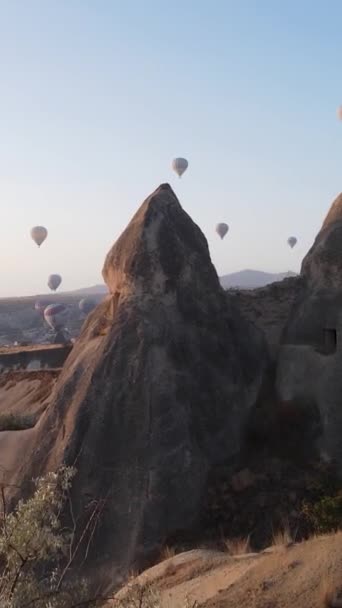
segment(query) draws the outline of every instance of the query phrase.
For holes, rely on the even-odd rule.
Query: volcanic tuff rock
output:
[[[342,285],[342,194],[340,194],[333,203],[324,221],[321,229],[317,236],[313,245],[305,257],[302,264],[301,274],[306,277],[310,286],[316,289],[318,288],[341,289]]]
[[[243,320],[220,286],[216,272],[211,262],[206,238],[182,208],[168,184],[162,184],[143,204],[107,256],[102,273],[111,293],[89,316],[60,376],[52,403],[36,428],[31,455],[27,455],[21,474],[27,476],[58,467],[62,463],[75,463],[78,471],[73,488],[73,505],[75,516],[81,515],[90,503],[103,498],[101,513],[87,559],[103,580],[105,568],[95,568],[110,563],[109,579],[113,580],[114,573],[139,565],[158,550],[168,535],[191,524],[196,519],[207,474],[213,464],[232,456],[239,450],[245,421],[258,393],[266,362],[266,352],[261,332]]]
[[[278,361],[277,380],[277,389],[281,399],[288,402],[299,403],[307,412],[307,424],[312,427],[314,438],[318,440],[321,452],[325,459],[337,462],[342,472],[342,378],[341,374],[342,354],[342,195],[339,195],[333,204],[311,248],[302,263],[301,275],[304,282],[304,287],[293,308],[283,336],[283,343]]]

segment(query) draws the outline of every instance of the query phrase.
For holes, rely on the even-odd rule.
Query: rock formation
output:
[[[303,261],[301,272],[304,282],[304,288],[291,313],[283,338],[283,345],[278,362],[277,389],[282,399],[299,401],[308,410],[308,423],[312,422],[321,452],[324,458],[337,463],[342,472],[342,378],[341,374],[342,354],[342,194],[334,202],[313,245]]]
[[[262,333],[242,318],[220,286],[216,272],[211,262],[206,239],[198,227],[185,212],[168,184],[162,184],[143,204],[107,256],[102,273],[111,293],[89,316],[60,376],[53,399],[35,430],[32,451],[26,458],[19,475],[26,478],[55,468],[63,463],[74,464],[78,471],[73,488],[73,505],[75,517],[79,517],[95,504],[100,505],[100,514],[90,547],[88,560],[103,581],[103,570],[112,581],[116,572],[140,565],[157,551],[168,535],[191,524],[196,519],[207,473],[214,464],[231,457],[239,451],[245,422],[258,394],[266,362],[266,353]]]
[[[245,316],[263,331],[267,341],[274,369],[274,382],[269,373],[267,389],[260,394],[262,403],[250,420],[253,432],[260,427],[263,439],[276,433],[271,419],[285,436],[286,427],[291,430],[293,436],[288,449],[294,453],[296,444],[310,455],[314,448],[324,461],[336,464],[342,474],[342,377],[341,373],[342,363],[342,193],[333,203],[312,246],[303,261],[300,276],[248,292],[241,291],[229,292]]]
[[[309,452],[315,445],[324,460],[336,463],[342,473],[342,377],[341,373],[342,357],[342,194],[333,203],[312,246],[303,261],[300,277],[258,290],[250,294],[240,293],[236,299],[247,318],[251,319],[264,330],[272,353],[276,371],[273,404],[277,404],[279,413],[291,423],[299,446],[303,448],[306,442]]]
[[[324,221],[321,229],[317,236],[313,245],[304,259],[302,265],[301,274],[306,277],[309,286],[315,289],[342,289],[342,194],[340,194],[333,203]]]

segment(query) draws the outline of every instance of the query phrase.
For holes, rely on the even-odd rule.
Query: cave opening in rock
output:
[[[337,334],[336,329],[330,328],[326,328],[323,330],[324,334],[324,350],[325,354],[332,354],[336,352],[337,344]]]

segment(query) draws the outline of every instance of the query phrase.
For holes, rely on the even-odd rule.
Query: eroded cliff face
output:
[[[315,240],[313,245],[305,257],[302,264],[301,275],[305,277],[310,288],[316,290],[338,290],[342,289],[342,195],[340,194],[335,200],[332,205]]]
[[[248,426],[253,436],[260,433],[263,441],[268,442],[275,436],[288,445],[289,456],[296,451],[296,446],[310,458],[315,454],[326,462],[335,463],[342,474],[342,377],[340,372],[342,364],[342,194],[333,203],[313,244],[303,261],[300,276],[251,291],[233,291],[232,295],[244,315],[263,331],[270,351],[272,367]],[[281,427],[285,436],[281,438]]]
[[[95,504],[101,504],[101,512],[89,551],[88,562],[99,575],[102,583],[105,571],[112,583],[117,573],[141,565],[158,550],[166,537],[193,524],[197,517],[207,474],[213,465],[238,453],[245,423],[257,397],[267,362],[266,350],[261,332],[243,319],[232,301],[226,297],[210,259],[207,242],[201,231],[182,208],[168,184],[163,184],[144,202],[106,258],[102,273],[111,293],[90,315],[62,371],[51,403],[35,429],[32,443],[18,474],[23,479],[56,468],[63,463],[75,464],[78,471],[73,488],[73,505],[75,516],[81,518]]]
[[[227,291],[227,295],[228,299],[232,299],[243,315],[247,319],[263,332],[266,340],[272,361],[276,360],[284,331],[286,327],[293,307],[301,296],[305,287],[305,282],[302,277],[297,276],[284,279],[281,281],[270,284],[264,287],[251,290],[232,289]]]
[[[276,389],[280,399],[289,403],[296,402],[298,407],[306,408],[308,426],[312,428],[312,436],[317,443],[324,459],[336,463],[342,472],[342,377],[340,373],[342,362],[342,200],[341,194],[334,202],[313,245],[303,261],[301,272],[304,288],[298,297],[290,314],[283,336],[277,367]]]
[[[324,460],[336,461],[342,471],[342,375],[342,290],[338,283],[339,253],[331,248],[341,229],[337,203],[303,263],[301,276],[251,292],[223,292],[212,264],[204,235],[182,208],[169,185],[164,183],[144,202],[107,256],[102,273],[110,292],[88,318],[54,388],[47,407],[34,428],[0,442],[0,452],[12,445],[8,481],[16,485],[66,463],[78,468],[72,491],[73,513],[83,531],[95,510],[95,525],[88,528],[74,565],[81,564],[91,537],[86,563],[102,587],[113,583],[132,568],[140,568],[156,556],[165,541],[193,528],[210,488],[207,481],[222,471],[222,487],[226,493],[228,475],[234,473],[232,480],[246,473],[245,465],[267,469],[269,457],[277,443],[287,446],[286,463],[300,445],[304,456],[315,457],[313,446],[317,446]],[[231,494],[221,508],[228,516],[225,528],[229,536],[233,514],[244,509],[243,502],[230,511]],[[241,447],[258,437],[260,452],[245,450],[239,459]],[[274,482],[259,473],[266,485],[260,492],[266,496]],[[273,513],[273,504],[260,503],[258,513]],[[258,487],[247,496],[254,514]]]

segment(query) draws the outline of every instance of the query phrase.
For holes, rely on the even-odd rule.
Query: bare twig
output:
[[[96,514],[97,508],[97,504],[96,506],[88,520],[88,521],[72,554],[69,558],[69,559],[62,573],[57,586],[57,590],[60,590],[63,581],[72,563],[76,556],[78,550],[91,524]]]
[[[73,525],[72,531],[71,534],[71,539],[69,549],[69,560],[71,564],[72,558],[73,544],[74,542],[76,531],[77,526],[76,521],[74,515],[72,503],[70,493],[70,491],[68,491],[68,499],[69,509]]]
[[[81,565],[83,565],[87,559],[89,551],[90,545],[93,539],[97,525],[107,501],[107,498],[101,500],[101,506],[98,510],[98,511],[91,533],[90,533],[84,557]]]
[[[27,562],[27,559],[26,559],[22,561],[19,568],[18,568],[15,576],[10,589],[10,594],[13,595],[14,591],[19,579],[21,573]]]

